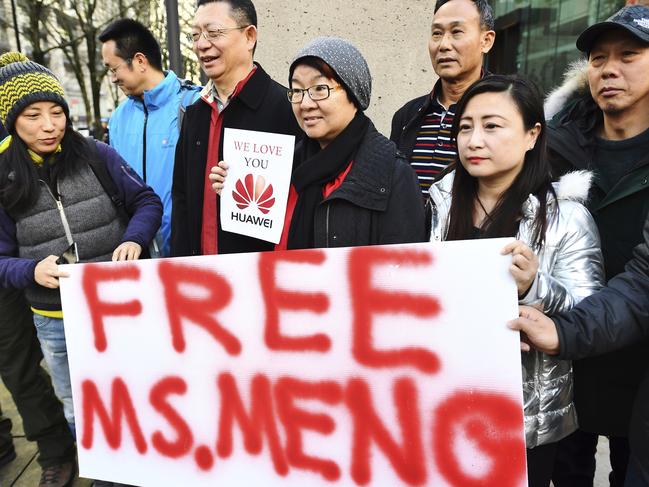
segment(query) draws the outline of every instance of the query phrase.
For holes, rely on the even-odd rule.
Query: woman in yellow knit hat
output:
[[[68,107],[61,84],[49,70],[18,53],[7,53],[0,57],[0,120],[10,134],[0,144],[0,287],[23,289],[32,309],[37,334],[57,395],[63,402],[66,419],[74,432],[74,420],[63,318],[58,279],[67,275],[57,267],[62,263],[137,259],[156,233],[161,221],[162,207],[160,200],[112,148],[98,141],[88,140],[72,129]],[[122,211],[114,202],[117,195],[126,211]],[[111,180],[115,195],[109,188],[106,178]]]

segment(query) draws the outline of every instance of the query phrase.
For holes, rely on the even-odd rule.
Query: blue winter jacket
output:
[[[115,150],[103,143],[96,141],[97,150],[117,188],[119,197],[123,203],[128,214],[132,215],[122,238],[122,242],[130,241],[138,243],[144,250],[154,237],[159,227],[162,211],[160,200],[152,190],[136,175]],[[12,288],[23,289],[35,284],[34,270],[37,264],[36,260],[17,257],[18,253],[18,243],[16,239],[16,223],[0,206],[0,288]]]
[[[175,150],[179,134],[178,118],[180,103],[185,107],[199,98],[200,86],[184,87],[174,72],[168,71],[164,80],[151,90],[145,91],[143,99],[131,96],[117,107],[109,122],[109,142],[142,178],[161,198],[164,210],[160,234],[162,241],[162,256],[168,256],[170,247],[169,243],[171,230],[171,195]]]

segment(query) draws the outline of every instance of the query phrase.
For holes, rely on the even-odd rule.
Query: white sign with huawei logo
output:
[[[223,156],[229,166],[228,173],[220,199],[220,210],[222,230],[245,235],[278,244],[282,234],[290,185],[295,140],[295,136],[225,128],[224,134]]]

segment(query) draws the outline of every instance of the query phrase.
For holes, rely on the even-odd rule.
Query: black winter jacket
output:
[[[321,202],[315,213],[315,248],[422,242],[426,240],[425,227],[424,207],[415,173],[398,152],[394,144],[378,132],[375,127],[371,124],[356,154],[351,169],[340,186]]]
[[[649,217],[644,223],[644,242],[635,248],[633,259],[629,261],[624,272],[609,281],[608,286],[599,292],[586,298],[569,312],[553,317],[560,338],[560,358],[575,359],[619,349],[649,337]],[[636,397],[629,432],[632,459],[640,468],[645,482],[649,483],[649,355],[645,355],[643,361],[637,365],[644,376]]]
[[[430,93],[429,94],[416,98],[408,102],[395,113],[392,120],[390,138],[397,146],[400,152],[409,160],[416,142],[418,132],[421,126],[423,119],[429,111],[432,104],[432,97]]]
[[[646,358],[649,354],[649,341],[638,342],[624,350],[574,362],[574,394],[580,426],[584,431],[615,436],[626,436],[636,392],[643,378]],[[649,211],[649,147],[647,155],[637,162],[633,170],[621,179],[616,186],[607,191],[596,179],[590,190],[587,206],[599,228],[607,281],[623,271],[625,264],[630,260],[633,248],[641,242],[643,223]],[[576,96],[548,123],[548,153],[556,178],[570,171],[582,169],[597,170],[592,164],[595,147],[594,140],[596,129],[602,121],[602,114],[590,97],[590,93],[586,92],[581,96]]]
[[[418,132],[421,126],[424,117],[428,114],[433,103],[433,97],[437,96],[441,89],[441,80],[437,80],[431,93],[422,96],[409,101],[396,112],[392,119],[390,138],[397,146],[399,150],[409,162],[416,142]],[[489,76],[491,73],[483,70],[481,77]]]
[[[212,109],[204,100],[199,100],[187,108],[176,151],[172,191],[172,213],[171,256],[200,255],[205,173],[210,131],[210,124]],[[259,64],[257,68],[238,95],[232,99],[223,112],[223,120],[220,140],[223,141],[223,129],[230,128],[267,132],[300,136],[301,132],[294,116],[284,87],[270,78]],[[273,249],[273,244],[243,235],[229,234],[229,240],[237,252],[255,252]],[[218,160],[222,160],[223,155],[221,143]],[[219,218],[218,230],[220,236],[222,232]]]

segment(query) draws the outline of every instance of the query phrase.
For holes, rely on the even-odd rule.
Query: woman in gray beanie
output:
[[[399,156],[395,145],[378,132],[364,111],[369,106],[372,80],[367,63],[359,51],[347,41],[331,37],[322,37],[314,40],[301,49],[290,65],[288,97],[299,125],[308,136],[297,145],[288,207],[291,218],[287,220],[281,245],[290,249],[416,242],[425,240],[425,222],[423,205],[417,189],[416,177],[408,164]]]
[[[312,41],[299,51],[290,66],[288,98],[292,104],[295,117],[307,136],[296,145],[294,164],[282,238],[276,249],[296,249],[418,242],[426,240],[424,209],[415,174],[391,141],[379,133],[364,112],[370,102],[371,76],[365,59],[353,45],[339,38],[321,37]],[[212,169],[210,177],[214,191],[220,194],[228,165],[222,162]]]

